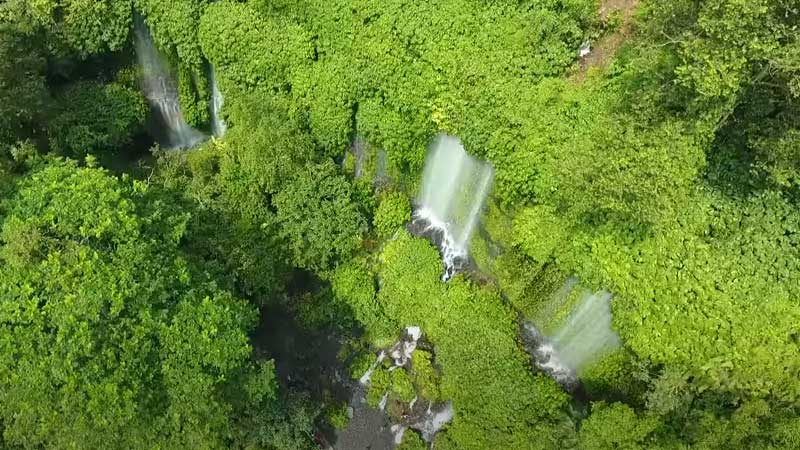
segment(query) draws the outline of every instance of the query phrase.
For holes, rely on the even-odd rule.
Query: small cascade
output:
[[[578,304],[558,330],[550,336],[545,336],[533,325],[527,322],[522,325],[522,336],[536,365],[568,388],[576,387],[579,373],[620,346],[622,342],[612,328],[612,314],[610,306],[612,295],[604,291],[595,293],[584,292],[581,296]]]
[[[370,367],[359,379],[359,383],[362,385],[367,385],[369,382],[374,371],[382,362],[385,359],[386,355],[384,351],[381,351],[375,361]]]
[[[412,353],[417,349],[418,342],[422,335],[421,329],[416,326],[409,326],[404,331],[403,335],[400,340],[393,345],[388,351],[381,351],[371,366],[359,379],[360,385],[366,385],[368,384],[375,369],[384,361],[387,356],[392,359],[393,365],[389,370],[394,370],[398,368],[407,366],[410,361]]]
[[[542,334],[533,324],[525,322],[521,324],[521,337],[536,367],[554,379],[560,384],[570,391],[574,391],[579,385],[577,373],[560,360],[550,340]]]
[[[406,431],[410,429],[418,431],[425,442],[430,445],[433,441],[437,433],[447,424],[452,421],[454,414],[452,402],[444,402],[436,403],[428,401],[418,401],[416,399],[408,405],[408,410],[405,419],[402,423],[392,425],[390,429],[394,436],[394,440],[395,444],[400,444]]]
[[[377,427],[377,438],[365,432],[358,439],[354,438],[353,430],[350,426],[340,434],[340,443],[351,449],[393,447],[401,443],[405,432],[410,429],[418,431],[425,442],[431,445],[436,434],[455,417],[452,402],[435,402],[415,396],[409,403],[402,406],[404,412],[401,418],[390,425],[382,421]],[[373,373],[388,357],[393,365],[387,370],[410,370],[412,354],[416,350],[423,332],[419,327],[411,326],[406,328],[400,339],[390,348],[379,352],[376,359],[366,372],[360,377],[357,390],[351,402],[351,407],[354,412],[351,418],[351,425],[355,423],[363,431],[361,415],[374,421],[374,409],[367,407],[366,394]],[[389,391],[385,391],[378,404],[377,411],[385,413],[389,399]],[[370,446],[362,446],[361,441],[370,441]],[[369,439],[359,439],[367,436]]]
[[[190,126],[186,121],[180,104],[177,84],[174,75],[159,52],[154,43],[150,32],[142,19],[137,17],[135,21],[135,33],[136,53],[141,69],[140,86],[143,93],[155,113],[158,125],[153,131],[157,139],[164,147],[176,149],[191,148],[205,139],[205,135]]]
[[[212,96],[210,104],[210,111],[212,132],[215,137],[223,137],[227,131],[227,125],[222,118],[222,108],[224,104],[224,98],[217,83],[214,68],[210,66],[209,75],[209,79],[212,92]]]
[[[493,169],[491,165],[480,161],[468,155],[459,140],[452,136],[439,134],[433,142],[424,168],[422,186],[411,226],[419,234],[431,238],[440,249],[445,267],[444,281],[448,279],[465,266],[468,259],[468,249],[469,241],[478,223],[485,200],[491,188],[493,177]]]
[[[412,353],[417,349],[418,342],[422,335],[421,329],[416,326],[411,326],[406,328],[404,337],[393,346],[389,352],[389,356],[394,360],[394,365],[390,370],[406,366],[410,363]]]
[[[454,412],[452,402],[448,402],[442,403],[434,403],[428,402],[427,407],[423,409],[424,413],[414,415],[415,421],[409,427],[420,432],[421,436],[426,443],[431,444],[435,436],[447,423],[451,422],[454,417]],[[412,406],[412,412],[416,409]],[[420,410],[421,404],[419,408],[415,408]]]

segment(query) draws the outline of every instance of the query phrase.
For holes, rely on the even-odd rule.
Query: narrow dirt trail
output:
[[[577,83],[584,81],[587,71],[591,68],[606,67],[613,58],[626,39],[630,37],[633,31],[633,17],[641,0],[604,0],[599,9],[599,14],[602,22],[607,23],[615,14],[620,14],[621,23],[616,31],[604,35],[597,41],[592,43],[590,54],[580,59],[578,71],[570,78]]]

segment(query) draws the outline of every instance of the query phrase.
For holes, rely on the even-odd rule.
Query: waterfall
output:
[[[222,118],[221,113],[222,106],[224,105],[224,98],[219,88],[217,83],[214,69],[210,66],[209,74],[209,78],[212,91],[212,95],[210,107],[212,132],[214,136],[219,137],[224,136],[227,130],[227,126]]]
[[[140,86],[143,93],[154,111],[158,125],[153,131],[158,141],[167,148],[191,148],[206,138],[203,134],[190,126],[185,119],[180,104],[177,84],[174,76],[162,56],[156,48],[149,30],[142,19],[137,17],[135,21],[135,33],[136,53],[141,69]]]
[[[445,267],[444,280],[448,279],[463,265],[467,258],[469,241],[477,225],[485,200],[489,193],[493,178],[493,169],[491,165],[473,158],[467,154],[458,138],[440,133],[435,139],[430,149],[423,173],[422,185],[414,215],[414,221],[423,224],[423,234],[434,232],[440,235],[437,239],[442,254]]]
[[[612,314],[610,306],[612,295],[604,291],[595,293],[587,292],[582,293],[580,301],[563,324],[550,336],[544,336],[530,323],[523,324],[523,337],[526,342],[537,366],[564,384],[570,385],[576,381],[579,373],[601,358],[619,347],[621,343],[619,338],[612,328]]]

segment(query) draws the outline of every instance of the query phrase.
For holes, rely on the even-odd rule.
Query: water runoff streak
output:
[[[142,19],[137,17],[135,21],[136,54],[142,71],[140,85],[143,93],[156,114],[159,126],[153,131],[160,143],[166,147],[176,149],[193,147],[205,139],[205,135],[189,125],[186,121],[180,104],[177,85],[173,74],[155,45],[149,30]]]
[[[422,186],[418,198],[412,226],[422,227],[422,234],[431,236],[440,249],[445,267],[443,279],[447,280],[459,270],[467,260],[469,240],[477,226],[485,200],[490,191],[493,178],[493,169],[491,165],[480,161],[468,155],[458,138],[440,133],[435,139],[430,148],[423,174]]]
[[[216,79],[214,68],[210,66],[209,71],[209,78],[212,91],[212,95],[210,107],[212,132],[214,136],[219,137],[224,136],[227,130],[227,126],[222,118],[221,113],[222,107],[224,103],[224,98],[218,86]]]

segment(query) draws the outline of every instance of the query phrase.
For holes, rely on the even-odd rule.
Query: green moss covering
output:
[[[184,117],[189,125],[199,128],[206,126],[210,122],[209,104],[211,97],[208,81],[206,75],[198,71],[194,71],[184,64],[178,64],[178,84],[179,98]]]
[[[342,164],[342,170],[349,174],[354,174],[356,165],[356,160],[354,156],[351,152],[347,151],[344,155],[344,158]]]
[[[489,201],[482,221],[483,233],[476,233],[470,241],[470,254],[480,271],[494,280],[511,304],[527,318],[534,318],[537,312],[549,299],[551,293],[559,287],[568,276],[558,269],[556,265],[547,260],[541,262],[532,259],[519,249],[515,244],[513,213],[505,211],[494,201]]]
[[[624,400],[636,404],[636,399],[643,395],[646,389],[646,385],[637,376],[640,370],[636,367],[633,355],[627,349],[620,348],[609,355],[582,371],[580,376],[587,393],[594,398],[609,398],[613,400]]]
[[[352,362],[348,366],[348,371],[352,379],[356,380],[360,378],[370,367],[374,363],[375,356],[370,353],[362,353],[355,357]]]
[[[561,288],[552,291],[548,300],[539,305],[534,321],[542,332],[546,334],[552,334],[567,321],[570,315],[576,308],[582,299],[592,293],[579,285],[574,285],[570,290],[570,286],[575,283],[574,280],[562,284]]]

